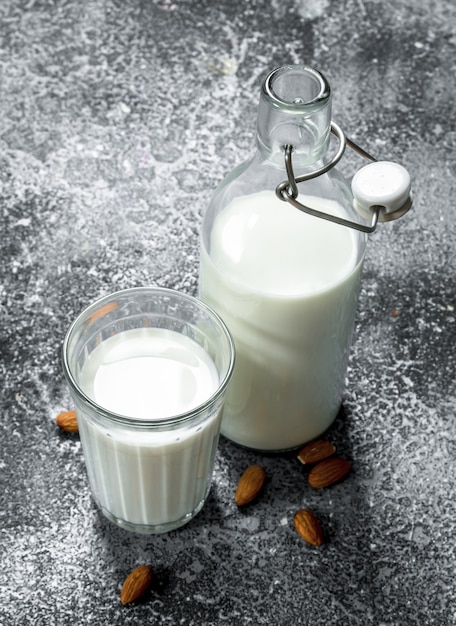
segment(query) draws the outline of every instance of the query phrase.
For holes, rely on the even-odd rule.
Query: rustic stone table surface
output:
[[[0,20],[1,400],[0,443],[0,625],[121,624],[189,624],[441,626],[456,625],[456,384],[455,185],[456,169],[456,5],[450,0],[340,0],[203,1],[185,0],[1,0]],[[295,454],[262,455],[220,440],[210,498],[201,513],[187,526],[163,536],[132,535],[105,520],[91,500],[79,438],[58,431],[54,416],[72,406],[60,366],[60,346],[71,319],[95,297],[123,288],[154,283],[196,294],[200,221],[211,192],[228,171],[252,152],[260,79],[272,67],[300,61],[324,71],[333,88],[333,116],[348,135],[378,157],[402,162],[412,174],[415,208],[402,219],[381,227],[370,237],[343,409],[327,436],[354,465],[348,480],[325,491],[311,490]],[[265,492],[255,504],[239,511],[232,498],[239,475],[249,463],[261,463],[269,474]],[[140,563],[150,563],[156,576],[149,594],[136,605],[121,606],[118,591],[127,572]],[[317,550],[306,545],[293,530],[293,513],[304,505],[316,511],[325,527],[326,544]]]

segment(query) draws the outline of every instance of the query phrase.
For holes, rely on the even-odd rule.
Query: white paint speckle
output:
[[[23,219],[20,219],[16,222],[16,226],[30,226],[31,222],[31,218],[21,218]]]
[[[309,19],[315,19],[325,14],[329,6],[329,0],[301,0],[298,5],[298,13],[302,18]]]

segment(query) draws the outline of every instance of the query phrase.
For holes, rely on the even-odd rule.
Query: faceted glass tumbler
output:
[[[70,326],[63,343],[63,369],[75,406],[85,462],[93,496],[104,515],[122,528],[139,533],[161,533],[180,527],[193,518],[203,507],[210,489],[226,389],[233,370],[235,354],[233,341],[222,319],[209,307],[194,297],[169,289],[153,287],[124,290],[102,298],[85,309]],[[157,416],[154,404],[154,392],[149,390],[151,411],[138,417],[126,411],[117,412],[113,406],[104,406],[118,396],[123,380],[107,389],[108,402],[98,403],[95,389],[104,370],[118,349],[125,350],[127,338],[134,337],[135,343],[129,342],[130,358],[139,355],[135,362],[140,368],[147,340],[156,335],[161,337],[161,349],[166,353],[167,336],[178,340],[180,362],[193,367],[196,356],[201,355],[211,364],[215,382],[206,395],[200,395],[197,405],[183,411],[176,411],[172,392],[169,412]],[[157,377],[166,388],[185,397],[186,372],[175,379],[167,379],[169,360],[164,356]],[[89,365],[98,353],[110,355],[93,376]],[[139,369],[137,379],[130,381],[130,385],[141,385],[143,372]],[[107,349],[113,342],[118,344],[108,353]]]

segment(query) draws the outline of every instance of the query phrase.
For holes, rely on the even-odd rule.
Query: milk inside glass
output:
[[[79,424],[91,486],[99,505],[111,516],[126,523],[147,526],[161,526],[180,520],[200,506],[205,498],[219,431],[220,409],[203,424],[163,431],[133,430],[120,427],[109,429],[91,420],[80,419]],[[217,389],[219,380],[214,363],[203,349],[189,338],[176,332],[164,329],[142,328],[124,331],[104,341],[90,353],[81,372],[80,385],[84,393],[98,404],[111,412],[139,419],[164,419],[187,412],[203,404]]]
[[[356,233],[351,229],[307,215],[277,198],[273,191],[263,191],[235,198],[217,216],[211,230],[208,250],[202,244],[200,270],[200,296],[220,314],[230,330],[235,342],[237,359],[225,402],[222,433],[234,441],[252,448],[270,450],[293,448],[320,435],[334,420],[340,407],[359,287],[362,263],[357,256]],[[300,201],[315,209],[339,215],[343,213],[336,201],[300,195]]]

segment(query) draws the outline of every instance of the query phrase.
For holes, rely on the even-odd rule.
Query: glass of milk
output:
[[[178,528],[193,518],[203,507],[210,488],[225,394],[234,367],[234,343],[222,319],[209,307],[194,297],[157,286],[124,290],[105,297],[92,304],[79,315],[68,330],[63,347],[63,368],[75,406],[86,466],[94,499],[106,517],[127,530],[142,533],[159,533]]]

